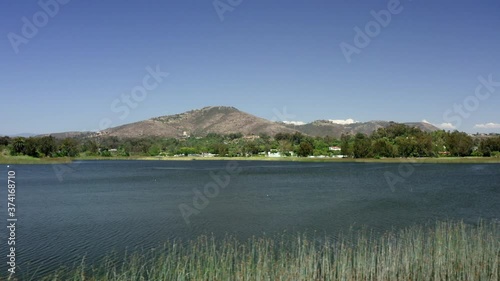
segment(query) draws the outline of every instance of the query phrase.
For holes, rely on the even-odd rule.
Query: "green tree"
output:
[[[130,151],[129,147],[127,143],[125,143],[120,145],[117,151],[119,156],[125,157],[129,157],[130,155],[129,151]]]
[[[432,136],[429,134],[422,133],[418,135],[417,134],[416,141],[417,145],[416,147],[416,151],[419,157],[427,157],[434,156],[433,147]]]
[[[102,148],[104,149],[101,149],[99,153],[101,155],[99,156],[106,157],[111,157],[112,155],[110,151],[106,148]]]
[[[281,154],[282,155],[286,155],[290,153],[293,149],[292,142],[286,139],[281,139],[283,140],[278,141],[278,146],[277,148]]]
[[[176,154],[182,154],[186,156],[187,156],[191,154],[198,154],[199,152],[196,148],[192,147],[181,147],[177,152]]]
[[[99,147],[96,141],[92,139],[85,141],[82,147],[82,149],[84,152],[88,152],[89,155],[98,155],[99,151]]]
[[[10,137],[6,136],[2,137],[0,137],[0,146],[8,146],[10,142],[11,138],[10,140]]]
[[[418,156],[418,154],[415,140],[411,137],[403,136],[397,136],[395,140],[396,145],[398,150],[399,156],[403,157],[407,157]]]
[[[260,139],[267,143],[268,142],[269,142],[271,138],[268,134],[264,133],[260,133],[259,135]]]
[[[380,157],[394,157],[394,149],[392,144],[385,138],[381,138],[374,141],[373,146],[373,154]]]
[[[229,149],[228,145],[227,145],[223,143],[217,143],[213,145],[212,149],[212,153],[217,154],[222,157],[227,155],[229,153]]]
[[[79,153],[78,145],[78,141],[72,138],[65,138],[62,142],[59,148],[59,153],[61,156],[70,157],[76,157]]]
[[[160,145],[156,143],[150,146],[148,150],[148,154],[151,156],[157,156],[161,153],[162,149]]]
[[[361,133],[357,133],[355,136],[353,149],[353,153],[355,158],[366,158],[371,156],[371,141],[366,135]]]
[[[23,154],[34,157],[39,157],[38,148],[38,139],[33,137],[31,137],[25,140]]]
[[[239,139],[243,137],[243,134],[239,132],[237,133],[231,133],[227,135],[227,138],[230,140]]]
[[[313,154],[314,147],[308,142],[306,141],[303,142],[301,142],[299,146],[297,151],[297,155],[301,157],[306,157]]]
[[[302,143],[302,141],[306,140],[306,136],[299,132],[295,132],[292,136],[292,143],[295,145],[300,145],[298,144]]]
[[[496,136],[498,137],[490,137],[481,140],[478,150],[484,156],[490,157],[495,152],[496,152],[500,151],[500,136]]]
[[[247,142],[243,145],[243,152],[244,154],[255,155],[259,153],[259,148],[256,144],[255,142],[251,141]]]
[[[446,135],[445,140],[446,146],[451,155],[456,156],[470,156],[472,152],[474,146],[472,138],[470,136],[463,132],[455,131]]]
[[[341,154],[345,156],[351,156],[352,154],[352,150],[350,144],[351,136],[349,135],[342,134],[341,137],[341,144],[340,142],[341,150]]]
[[[44,136],[39,139],[39,147],[40,153],[41,153],[46,157],[50,156],[54,153],[56,152],[57,147],[56,142],[54,137],[50,136]]]
[[[279,132],[281,133],[277,133],[274,138],[275,138],[275,140],[279,141],[283,140],[287,140],[291,141],[293,140],[293,136],[291,134],[287,133],[283,133]]]
[[[18,155],[23,153],[25,146],[25,138],[21,137],[17,137],[12,141],[12,145],[11,154],[14,155]]]

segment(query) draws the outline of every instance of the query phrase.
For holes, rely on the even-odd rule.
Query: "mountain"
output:
[[[357,133],[363,133],[368,135],[377,129],[387,127],[395,122],[388,121],[378,121],[360,122],[349,124],[339,124],[326,120],[318,120],[311,123],[300,125],[285,124],[286,127],[296,130],[308,135],[317,136],[332,136],[338,138],[343,134],[349,134],[353,135]],[[423,131],[430,132],[440,130],[431,124],[423,122],[408,122],[402,124],[412,127],[417,127]]]
[[[274,135],[280,132],[287,132],[292,133],[297,130],[285,127],[284,124],[274,122],[245,113],[233,107],[217,106],[212,106],[190,111],[184,113],[173,115],[158,117],[143,121],[124,125],[106,130],[102,133],[105,135],[121,137],[140,137],[147,136],[170,137],[181,137],[185,134],[193,136],[204,136],[210,133],[224,134],[235,133],[241,133],[244,135],[257,135],[261,133],[265,133],[269,135]]]
[[[163,116],[107,129],[98,133],[84,132],[71,132],[52,134],[56,138],[73,137],[79,137],[83,138],[99,136],[114,136],[122,138],[152,137],[179,138],[188,135],[198,137],[203,137],[210,133],[224,134],[239,133],[246,135],[258,135],[263,133],[273,136],[278,133],[290,133],[299,132],[313,136],[330,136],[338,138],[343,134],[355,134],[359,132],[369,134],[380,128],[389,126],[393,122],[385,121],[375,121],[355,123],[344,125],[333,123],[327,120],[319,120],[303,125],[294,125],[281,122],[273,122],[241,111],[234,107],[220,106],[212,106],[173,115]],[[404,123],[409,126],[417,127],[425,131],[434,131],[439,129],[428,123],[418,122]]]
[[[21,133],[19,134],[10,135],[4,134],[0,134],[0,136],[8,136],[12,138],[19,137],[24,137],[26,138],[36,136],[36,134],[30,133]]]

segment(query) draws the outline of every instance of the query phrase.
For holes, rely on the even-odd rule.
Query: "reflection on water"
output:
[[[500,165],[423,164],[415,168],[415,172],[397,185],[392,193],[383,172],[397,173],[399,164],[354,163],[301,163],[242,161],[238,163],[242,173],[231,176],[230,183],[197,214],[190,216],[191,223],[187,226],[179,208],[179,204],[193,205],[194,189],[203,190],[204,186],[215,179],[210,175],[226,169],[226,161],[82,161],[59,180],[51,165],[29,165],[16,167],[18,179],[17,197],[19,222],[18,235],[18,257],[23,270],[37,270],[41,274],[63,264],[79,263],[83,255],[90,261],[114,250],[120,251],[139,247],[143,249],[153,248],[164,242],[177,238],[186,240],[208,232],[216,235],[233,234],[243,239],[255,235],[279,233],[285,230],[292,232],[314,232],[329,235],[334,235],[349,228],[366,226],[378,232],[415,224],[431,223],[436,220],[460,219],[474,224],[479,219],[500,219]],[[1,198],[6,198],[5,189],[0,189]],[[1,232],[2,241],[6,241],[5,232]],[[5,217],[3,207],[0,214]]]

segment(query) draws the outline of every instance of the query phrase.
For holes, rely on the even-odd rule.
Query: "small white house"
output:
[[[341,151],[341,147],[337,146],[330,146],[329,149],[331,151]]]
[[[281,154],[278,150],[272,149],[265,155],[268,157],[284,157],[288,155],[292,156],[293,158],[295,155],[296,154],[292,151],[289,151],[287,155],[285,152],[285,155]]]
[[[280,152],[278,151],[271,150],[271,152],[270,150],[267,154],[267,157],[282,157]]]

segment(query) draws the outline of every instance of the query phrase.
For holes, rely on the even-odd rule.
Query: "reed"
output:
[[[480,222],[476,225],[469,225],[462,222],[439,222],[430,227],[414,226],[398,231],[388,232],[382,235],[373,235],[368,231],[351,232],[334,239],[322,239],[304,234],[295,235],[283,234],[271,237],[256,237],[243,241],[230,236],[220,239],[210,236],[201,236],[189,242],[173,241],[154,251],[141,251],[125,255],[117,264],[115,256],[109,256],[100,263],[86,266],[84,262],[70,270],[58,270],[42,280],[72,280],[76,281],[91,280],[107,281],[130,280],[166,280],[170,281],[199,280],[225,280],[229,281],[248,280],[429,280],[500,280],[500,235],[498,222]]]

